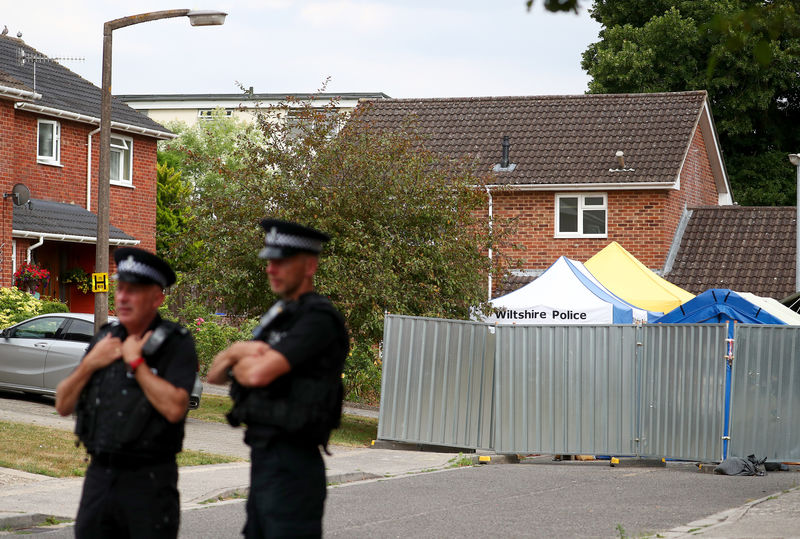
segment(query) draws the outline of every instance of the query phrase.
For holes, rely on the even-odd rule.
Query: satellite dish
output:
[[[11,196],[14,196],[13,200],[14,204],[20,206],[28,203],[30,199],[30,192],[29,188],[25,185],[21,183],[18,183],[13,186]]]

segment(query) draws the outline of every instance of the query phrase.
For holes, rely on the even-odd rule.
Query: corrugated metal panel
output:
[[[735,356],[733,366],[730,455],[744,457],[750,454],[773,461],[800,461],[800,327],[739,325],[736,329]]]
[[[495,428],[495,450],[500,453],[604,454],[627,454],[631,452],[635,426],[635,326],[498,326],[496,335]]]
[[[486,325],[472,322],[389,315],[385,318],[381,401],[378,431],[379,439],[469,448],[491,448],[491,427],[494,338]]]
[[[641,434],[640,455],[704,461],[720,460],[722,453],[722,440],[724,415],[725,359],[727,329],[724,324],[654,324],[643,326],[643,349],[641,365],[641,387],[640,400]]]

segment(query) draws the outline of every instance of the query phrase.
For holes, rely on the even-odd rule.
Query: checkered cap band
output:
[[[288,247],[318,253],[322,251],[323,245],[323,241],[302,236],[283,233],[279,233],[275,227],[272,227],[270,231],[266,236],[265,243],[267,247]]]
[[[145,277],[157,282],[162,288],[167,288],[166,279],[159,271],[152,267],[139,261],[136,261],[131,255],[129,257],[120,261],[117,265],[118,273],[128,273]]]

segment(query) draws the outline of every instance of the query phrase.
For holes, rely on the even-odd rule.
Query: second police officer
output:
[[[318,267],[318,257],[329,237],[320,231],[296,223],[266,218],[260,223],[266,232],[265,246],[259,253],[260,258],[268,260],[266,271],[271,289],[280,298],[262,318],[254,333],[254,340],[235,343],[216,357],[208,375],[209,382],[222,383],[233,378],[231,393],[235,404],[228,418],[233,425],[247,424],[245,440],[251,447],[251,483],[247,506],[246,537],[320,537],[326,490],[325,470],[319,447],[327,448],[330,431],[338,425],[342,406],[342,371],[349,347],[349,339],[343,317],[330,301],[314,291],[313,279]]]

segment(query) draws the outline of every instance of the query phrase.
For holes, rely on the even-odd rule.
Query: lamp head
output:
[[[191,26],[202,26],[223,25],[227,15],[228,14],[220,11],[208,10],[193,10],[185,15],[189,17]]]
[[[792,165],[799,166],[800,166],[800,154],[789,154],[788,156],[790,161]]]

